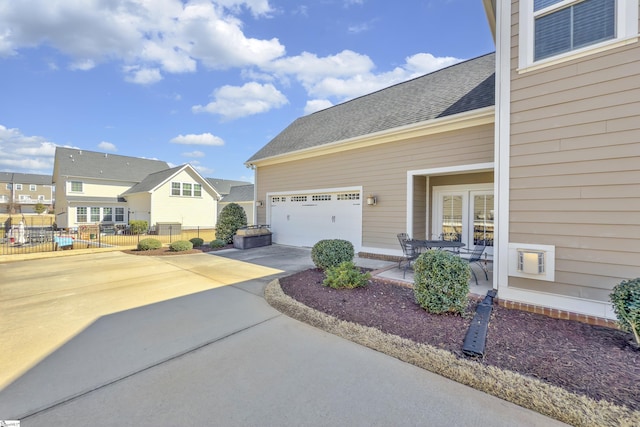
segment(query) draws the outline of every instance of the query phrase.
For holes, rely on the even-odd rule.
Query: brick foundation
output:
[[[496,298],[497,303],[501,306],[507,308],[520,310],[540,314],[554,318],[566,320],[573,320],[588,324],[618,329],[618,325],[616,321],[599,317],[575,313],[551,308],[534,305],[525,303],[517,302]]]

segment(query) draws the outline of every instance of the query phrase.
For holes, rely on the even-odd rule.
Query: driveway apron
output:
[[[448,380],[392,358],[305,325],[280,314],[266,303],[262,295],[265,284],[274,278],[312,266],[308,250],[275,246],[252,250],[166,257],[135,256],[114,252],[5,263],[0,266],[1,327],[0,378],[0,419],[22,419],[22,426],[61,424],[68,426],[103,425],[435,425],[555,425],[553,420]]]

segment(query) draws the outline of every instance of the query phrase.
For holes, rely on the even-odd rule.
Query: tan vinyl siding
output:
[[[518,1],[512,2],[512,47],[510,189],[510,242],[556,245],[555,283],[509,278],[510,286],[607,302],[611,288],[622,279],[640,276],[640,43],[608,50],[525,73],[517,73],[518,53]]]
[[[411,140],[400,141],[302,160],[261,167],[257,168],[257,200],[266,200],[266,192],[323,189],[329,188],[362,186],[364,199],[370,194],[377,196],[377,206],[363,206],[363,246],[370,247],[397,249],[396,233],[406,231],[407,179],[407,171],[489,162],[493,162],[493,125],[490,124]],[[258,224],[267,222],[266,209],[258,209]],[[424,224],[415,231],[424,234]],[[425,195],[417,203],[426,204]],[[426,219],[415,219],[424,223]]]

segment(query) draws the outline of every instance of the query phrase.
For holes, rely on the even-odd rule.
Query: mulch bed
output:
[[[502,307],[494,305],[490,322],[484,357],[475,359],[479,363],[493,366],[536,378],[574,393],[585,395],[596,400],[604,400],[636,410],[640,410],[640,352],[629,345],[628,334],[615,329],[584,324],[576,321],[554,319],[546,316]],[[324,274],[320,269],[310,269],[279,280],[284,293],[307,306],[340,319],[376,328],[384,332],[447,350],[460,358],[469,358],[462,353],[463,341],[479,300],[471,299],[465,316],[429,314],[415,303],[412,289],[380,279],[373,278],[367,287],[350,290],[337,290],[322,286]]]
[[[174,252],[176,251],[171,251],[169,247],[163,247],[159,249],[151,250],[146,250],[146,251],[134,249],[128,250],[123,250],[122,252],[129,254],[144,256],[170,256],[190,254],[213,252],[216,251],[233,248],[233,244],[227,244],[226,246],[218,248],[212,248],[207,245],[205,245],[186,251]]]

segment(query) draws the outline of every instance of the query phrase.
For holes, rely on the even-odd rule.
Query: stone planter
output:
[[[258,247],[272,245],[272,234],[266,226],[259,226],[257,227],[251,227],[239,229],[233,237],[233,247],[239,249],[248,249]]]

